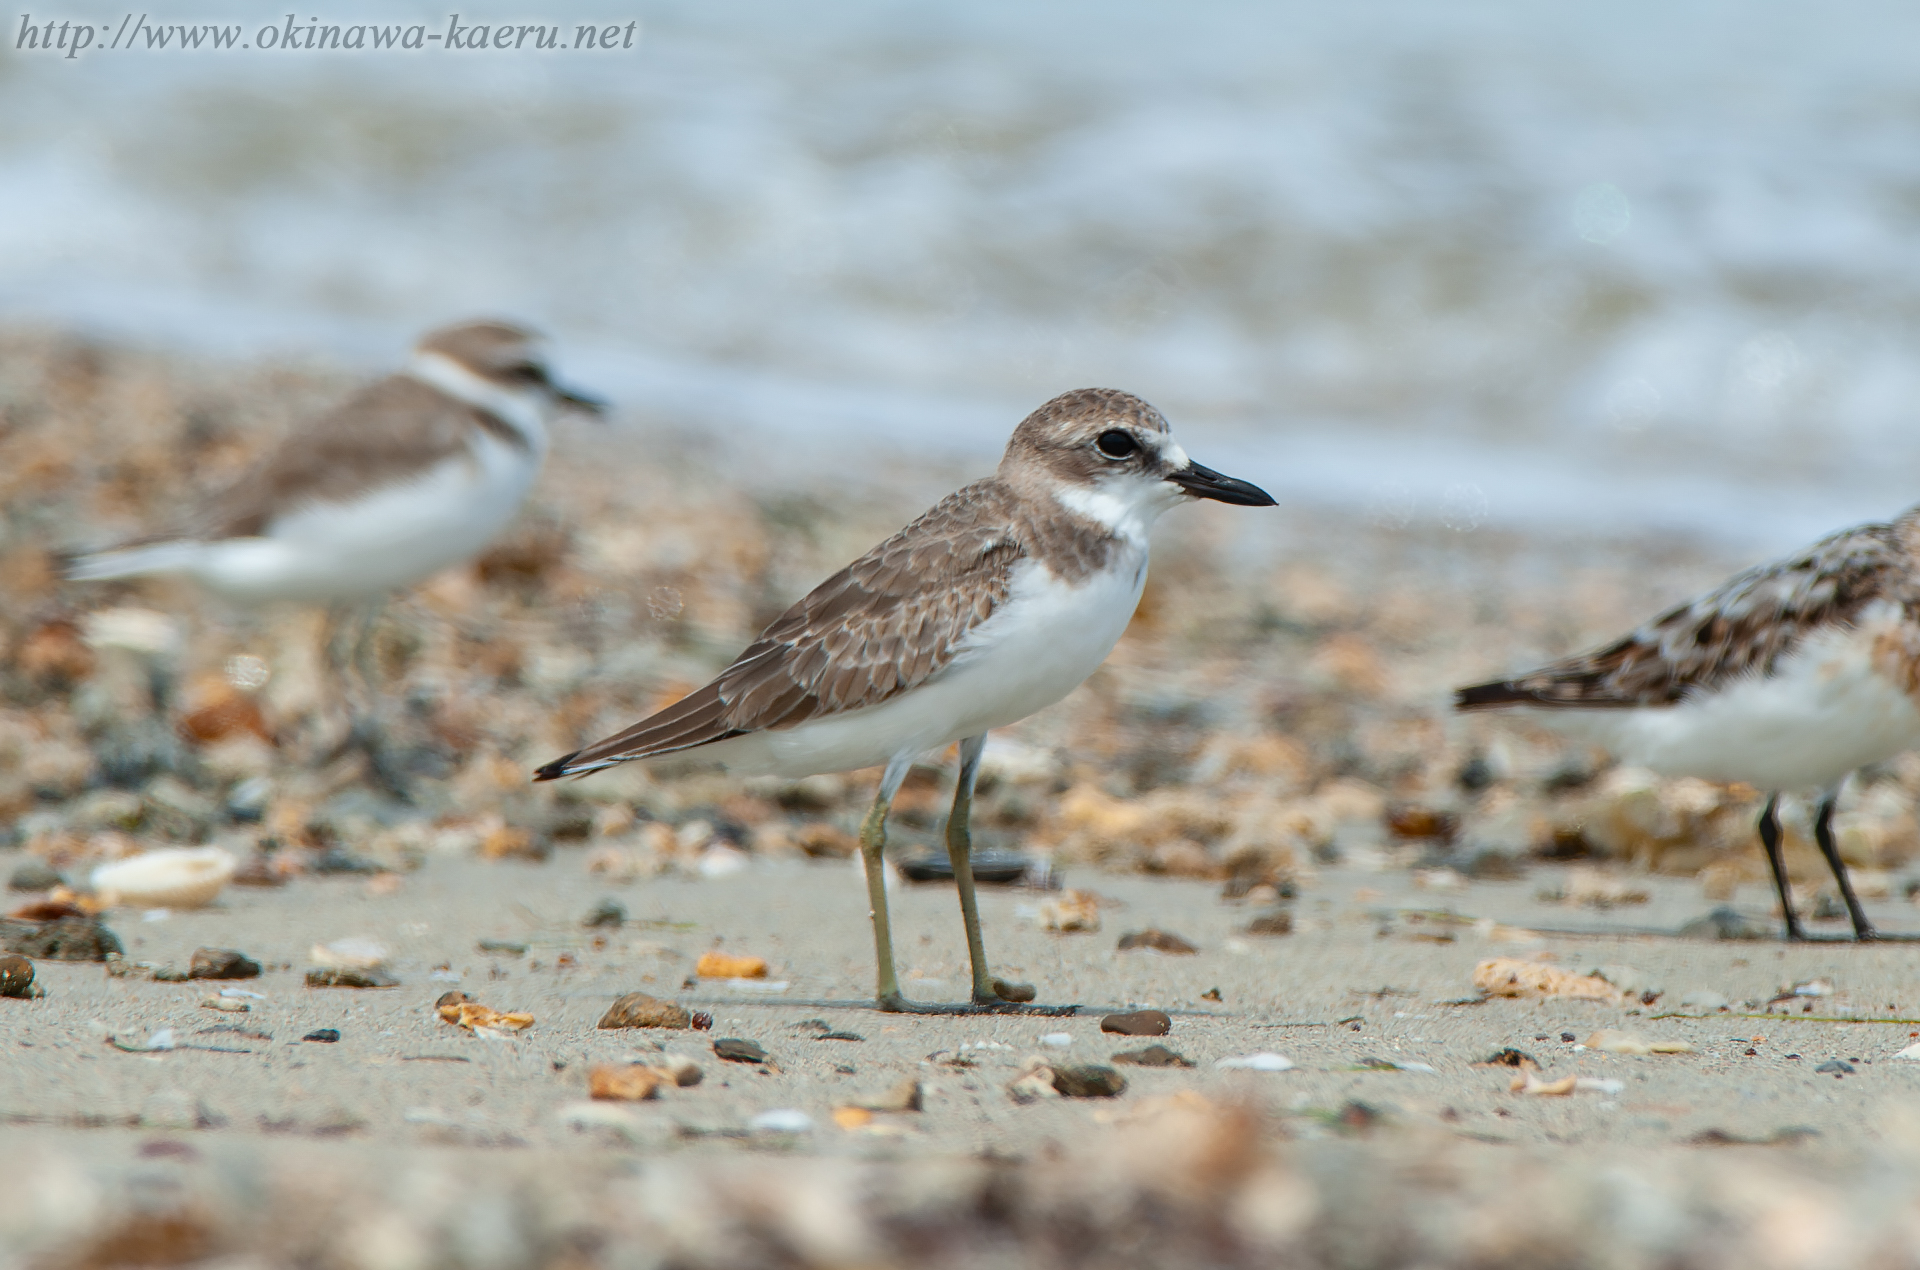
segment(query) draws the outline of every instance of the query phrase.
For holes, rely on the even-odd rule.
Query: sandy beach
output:
[[[985,935],[999,970],[1078,1012],[1060,1019],[902,1017],[870,1009],[872,946],[851,846],[874,775],[745,782],[690,761],[535,788],[531,768],[697,685],[810,584],[972,473],[907,466],[868,487],[788,486],[767,470],[743,474],[660,418],[564,430],[532,506],[489,553],[390,606],[378,639],[386,751],[333,756],[345,717],[320,661],[317,613],[226,610],[179,583],[60,584],[53,553],[161,521],[347,382],[326,368],[216,365],[17,330],[0,387],[2,876],[14,878],[12,939],[66,912],[112,930],[122,961],[35,959],[36,998],[0,999],[2,1187],[32,1199],[0,1216],[0,1264],[643,1265],[1538,1265],[1801,1264],[1908,1264],[1919,1063],[1895,1057],[1920,1034],[1910,944],[1848,944],[1796,809],[1788,858],[1823,943],[1784,947],[1752,828],[1756,791],[1654,779],[1504,722],[1450,718],[1446,690],[1605,637],[1745,563],[1682,542],[1532,537],[1287,507],[1261,519],[1214,507],[1169,516],[1142,612],[1108,665],[1063,704],[995,738],[977,806],[977,847],[1045,861],[1047,882],[984,890]],[[1840,837],[1881,930],[1920,935],[1908,888],[1920,767],[1906,760],[1866,773],[1844,803]],[[899,881],[894,900],[905,990],[928,1001],[963,995],[967,964],[951,885]],[[94,868],[158,851],[210,846],[230,854],[241,875],[203,909],[116,903],[90,884]],[[901,795],[891,850],[909,864],[938,843],[953,758],[931,755]],[[658,1067],[681,1057],[700,1077],[635,1103],[588,1097],[594,1068]],[[710,1029],[599,1028],[615,999],[639,991],[713,1016]],[[386,988],[309,987],[306,974],[350,938],[377,943]],[[1500,957],[1584,983],[1586,995],[1485,996],[1476,969]],[[237,949],[264,968],[257,978],[168,982],[201,949]],[[532,1022],[493,1034],[444,1022],[435,1006],[450,991]],[[695,973],[707,952],[764,959],[764,976],[735,982]],[[1103,1034],[1107,1014],[1166,1011],[1164,1037]],[[1116,1097],[1059,1096],[1056,1075],[1105,1067]],[[1157,929],[1196,951],[1120,950],[1123,936]],[[1115,1063],[1158,1043],[1192,1066]],[[721,1058],[725,1038],[759,1045],[764,1062]],[[1063,904],[1097,929],[1047,929]]]

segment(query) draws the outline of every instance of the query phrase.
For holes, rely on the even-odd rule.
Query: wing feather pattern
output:
[[[907,527],[828,579],[791,607],[710,684],[632,727],[537,769],[536,779],[545,780],[592,771],[628,760],[692,748],[762,729],[785,728],[822,717],[877,705],[932,678],[950,663],[970,632],[991,616],[1007,597],[1016,564],[1030,554],[1011,493],[994,480],[986,480],[953,493]]]
[[[1917,511],[1893,524],[1872,524],[1834,534],[1794,557],[1743,572],[1715,590],[1664,613],[1614,643],[1508,680],[1457,689],[1455,707],[1467,711],[1517,705],[1570,708],[1624,708],[1673,705],[1696,691],[1711,691],[1739,677],[1764,675],[1809,637],[1836,626],[1851,625],[1863,609],[1878,599],[1895,599],[1912,612],[1920,609],[1907,542]]]

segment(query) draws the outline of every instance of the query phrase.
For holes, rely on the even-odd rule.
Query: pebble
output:
[[[1684,938],[1749,941],[1773,938],[1776,932],[1769,924],[1758,922],[1742,914],[1730,906],[1723,905],[1715,908],[1705,915],[1683,924],[1677,933]]]
[[[480,939],[477,944],[480,952],[520,956],[528,952],[528,945],[522,942],[500,939]]]
[[[388,972],[379,968],[317,967],[306,971],[305,981],[307,986],[319,988],[333,987],[362,989],[394,987],[400,985],[400,980]]]
[[[190,978],[227,980],[259,977],[262,972],[261,965],[238,950],[221,948],[203,947],[195,950],[191,956],[188,974]]]
[[[62,877],[42,860],[31,859],[16,867],[9,879],[8,888],[15,891],[34,892],[48,891],[63,884]]]
[[[718,1038],[713,1043],[713,1051],[719,1058],[729,1061],[752,1063],[766,1063],[768,1056],[763,1047],[753,1041],[740,1038]]]
[[[1054,1068],[1051,1082],[1054,1089],[1063,1096],[1072,1098],[1115,1097],[1125,1091],[1127,1084],[1125,1078],[1112,1067],[1098,1064],[1070,1064]]]
[[[1293,917],[1291,911],[1286,909],[1279,909],[1255,916],[1243,929],[1245,934],[1268,937],[1278,937],[1290,935],[1293,931]]]
[[[28,958],[15,954],[0,955],[0,997],[19,998],[29,998],[36,995],[33,983],[34,977],[34,967]]]
[[[662,1000],[644,993],[634,992],[618,998],[597,1023],[599,1029],[638,1028],[703,1029],[711,1027],[711,1015],[693,1013],[675,1003]]]
[[[200,1003],[201,1007],[226,1012],[249,1012],[251,1008],[250,1004],[244,1001],[217,996],[203,998]]]
[[[1163,1036],[1169,1033],[1171,1025],[1170,1015],[1162,1011],[1149,1009],[1125,1013],[1110,1014],[1102,1018],[1100,1028],[1102,1032],[1130,1036]]]
[[[1814,1069],[1816,1073],[1851,1074],[1856,1074],[1857,1070],[1852,1063],[1839,1059],[1833,1059],[1819,1065]]]
[[[340,1039],[339,1029],[325,1028],[315,1030],[304,1035],[301,1039],[306,1042],[325,1043],[337,1043]]]
[[[1196,1065],[1184,1056],[1162,1045],[1155,1044],[1141,1049],[1114,1053],[1111,1062],[1118,1064],[1157,1068],[1177,1067],[1191,1068]]]
[[[1171,955],[1191,955],[1198,951],[1197,947],[1180,936],[1154,928],[1122,935],[1118,943],[1118,949],[1122,951],[1145,948]]]
[[[598,1100],[623,1101],[643,1101],[657,1098],[660,1087],[667,1079],[664,1073],[651,1067],[635,1064],[603,1065],[592,1066],[588,1074],[589,1097]]]
[[[1034,985],[1009,981],[994,977],[991,983],[996,996],[1003,1000],[1014,1003],[1027,1003],[1035,1000],[1037,993]]]
[[[628,917],[627,911],[621,903],[611,898],[604,898],[583,920],[583,926],[590,928],[609,927],[618,928],[626,922]]]
[[[69,917],[43,924],[21,923],[0,919],[0,944],[6,950],[38,960],[105,961],[109,954],[124,953],[123,947],[112,931],[95,918]]]
[[[1689,1043],[1682,1041],[1650,1041],[1636,1034],[1616,1029],[1602,1029],[1591,1034],[1584,1043],[1587,1048],[1599,1052],[1638,1055],[1662,1053],[1691,1053],[1695,1050]]]

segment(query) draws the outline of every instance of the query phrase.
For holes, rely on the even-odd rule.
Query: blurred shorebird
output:
[[[1099,666],[1124,632],[1137,606],[1148,570],[1148,529],[1166,509],[1194,497],[1250,506],[1273,505],[1265,491],[1193,463],[1173,439],[1165,419],[1146,402],[1120,391],[1089,389],[1065,394],[1043,405],[1016,428],[996,475],[961,489],[809,593],[775,621],[717,679],[624,731],[539,768],[538,781],[588,773],[623,762],[699,748],[738,771],[791,777],[883,766],[884,773],[860,834],[878,963],[877,1001],[881,1010],[938,1013],[997,1011],[1071,1012],[1073,1007],[1022,1006],[1034,989],[994,978],[984,953],[970,862],[969,813],[986,733],[1059,701]],[[972,973],[970,1004],[936,1005],[909,1001],[901,994],[893,961],[882,854],[890,805],[916,756],[959,741],[960,768],[945,837],[962,908]]]
[[[602,403],[560,386],[551,378],[541,340],[527,329],[499,321],[472,321],[432,331],[417,343],[410,363],[289,435],[234,484],[214,495],[179,527],[114,548],[69,557],[64,574],[72,581],[93,581],[161,574],[184,575],[229,598],[252,603],[284,599],[335,605],[328,651],[336,670],[353,663],[370,691],[371,674],[361,662],[373,621],[369,604],[479,552],[514,516],[541,470],[549,445],[548,422],[565,408],[599,413]],[[359,634],[351,654],[339,649],[347,610],[360,607]],[[369,743],[369,720],[356,718],[350,742]]]
[[[1516,707],[1570,736],[1605,747],[1619,758],[1666,775],[1743,782],[1771,792],[1757,826],[1780,899],[1789,940],[1807,938],[1791,900],[1782,854],[1778,804],[1782,791],[1816,790],[1819,798],[1814,824],[1817,844],[1837,882],[1858,940],[1877,937],[1858,900],[1834,840],[1831,821],[1840,782],[1853,770],[1920,746],[1920,507],[1887,524],[1871,524],[1834,534],[1793,557],[1743,572],[1718,588],[1649,622],[1612,644],[1508,680],[1458,689],[1455,708],[1466,711]]]

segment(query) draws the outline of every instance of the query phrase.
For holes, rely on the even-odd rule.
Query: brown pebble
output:
[[[1254,917],[1244,929],[1245,933],[1258,936],[1277,937],[1290,935],[1293,930],[1293,914],[1287,909],[1279,909]]]
[[[642,1101],[656,1098],[660,1087],[668,1078],[662,1071],[635,1063],[614,1065],[596,1065],[588,1071],[588,1085],[590,1097],[599,1100]]]
[[[1052,1086],[1061,1096],[1078,1098],[1097,1097],[1116,1097],[1128,1087],[1125,1078],[1112,1067],[1094,1064],[1075,1064],[1053,1068]]]
[[[0,997],[25,998],[33,996],[34,967],[28,958],[15,954],[0,955]]]
[[[325,988],[329,987],[363,989],[395,987],[401,983],[398,979],[386,971],[374,968],[313,968],[306,972],[305,981],[308,987]]]
[[[451,1006],[457,1006],[472,1000],[461,990],[451,990],[438,997],[435,1003],[436,1011]]]
[[[1176,1067],[1192,1068],[1196,1065],[1184,1056],[1164,1046],[1156,1044],[1137,1050],[1114,1053],[1111,1061],[1118,1064],[1157,1068]]]
[[[1102,1018],[1100,1026],[1102,1032],[1131,1036],[1163,1036],[1169,1033],[1172,1021],[1167,1013],[1157,1010],[1141,1010],[1136,1012],[1111,1014]]]
[[[763,1063],[767,1061],[767,1054],[763,1047],[756,1043],[742,1038],[718,1038],[713,1043],[713,1051],[720,1058],[730,1061],[753,1063]]]
[[[231,980],[258,977],[262,972],[261,965],[238,950],[219,948],[203,947],[195,950],[190,958],[189,977],[195,979]]]
[[[1025,1003],[1034,1001],[1037,995],[1035,987],[1031,984],[1017,983],[996,978],[991,982],[995,993],[1001,1000],[1017,1003]]]
[[[0,942],[7,951],[37,959],[75,961],[105,961],[110,953],[123,953],[124,949],[112,931],[96,919],[81,917],[66,917],[40,926],[16,929],[21,923],[0,923]]]
[[[638,1028],[661,1028],[684,1029],[697,1026],[692,1015],[682,1006],[635,991],[618,998],[597,1023],[599,1029]]]
[[[1198,952],[1197,947],[1178,935],[1156,929],[1150,929],[1122,935],[1117,947],[1123,951],[1142,948],[1150,949],[1173,955],[1189,955]]]

